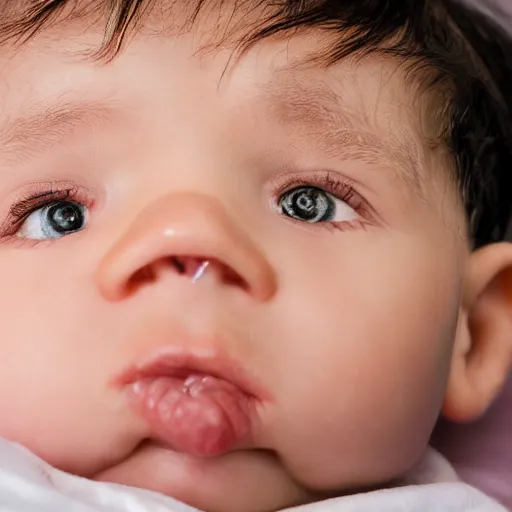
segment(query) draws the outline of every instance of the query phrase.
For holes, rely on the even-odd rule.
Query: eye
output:
[[[60,201],[48,204],[32,212],[24,221],[17,233],[17,237],[28,239],[37,240],[54,239],[63,237],[81,230],[86,226],[87,208],[75,202],[69,201]]]
[[[336,197],[329,193],[319,188],[311,186],[300,186],[292,189],[282,194],[279,199],[279,207],[282,214],[293,219],[309,223],[334,222],[348,222],[356,220],[358,216],[357,212],[346,201]]]

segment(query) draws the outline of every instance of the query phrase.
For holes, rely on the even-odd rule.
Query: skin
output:
[[[506,243],[471,253],[456,189],[445,179],[449,172],[442,160],[426,151],[415,114],[415,97],[395,62],[368,58],[357,65],[346,60],[327,70],[305,61],[319,44],[313,34],[259,44],[225,73],[232,51],[196,52],[201,29],[176,37],[168,35],[136,36],[124,53],[106,66],[77,55],[101,39],[93,29],[78,38],[69,26],[43,34],[19,52],[2,51],[0,181],[0,308],[1,312],[0,435],[23,444],[56,467],[77,475],[157,490],[208,511],[269,511],[355,489],[378,486],[404,474],[422,456],[441,409],[452,419],[468,420],[482,413],[498,391],[511,363],[510,280],[511,249]],[[201,459],[174,452],[160,445],[146,422],[133,411],[124,392],[111,385],[117,374],[161,348],[222,352],[235,360],[271,393],[254,412],[252,438],[225,456]],[[25,222],[15,237],[9,208],[24,197],[48,191],[49,185],[80,190],[76,200],[90,207],[85,229],[60,239],[34,241]],[[288,219],[278,208],[278,197],[298,183],[321,187],[328,181],[345,190],[337,203],[340,213],[335,223],[309,224]],[[67,104],[54,127],[38,133],[36,120],[8,129],[13,119],[53,108],[62,99],[86,104],[74,115]],[[178,254],[218,260],[198,283],[178,274],[166,259]],[[315,108],[312,98],[326,96],[336,99],[327,109]],[[403,146],[414,147],[415,166],[408,165]],[[226,280],[224,267],[234,270],[240,280]],[[346,184],[353,188],[356,201],[347,199]]]

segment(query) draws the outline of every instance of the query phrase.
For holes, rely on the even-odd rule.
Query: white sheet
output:
[[[0,439],[0,512],[193,512],[193,509],[172,499],[156,493],[118,485],[95,482],[64,473],[51,467],[20,446]],[[426,478],[429,483],[425,485],[410,485],[400,488],[340,498],[297,508],[296,512],[430,512],[438,511],[449,512],[507,512],[504,508],[474,489],[457,481],[453,472],[437,455],[429,457],[414,475],[409,483],[416,484],[418,478]],[[438,483],[438,479],[447,479],[451,483]]]

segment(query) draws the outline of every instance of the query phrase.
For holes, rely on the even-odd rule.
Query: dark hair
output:
[[[235,9],[248,10],[255,6],[266,7],[267,16],[249,29],[239,40],[242,51],[261,39],[303,28],[317,28],[339,33],[338,42],[325,57],[328,64],[349,56],[379,53],[401,58],[417,76],[423,71],[423,86],[431,91],[445,90],[446,103],[437,107],[441,141],[452,155],[455,177],[461,189],[473,243],[477,247],[503,239],[510,216],[512,185],[512,138],[511,134],[512,80],[511,43],[504,31],[481,14],[451,0],[240,0],[228,3]],[[100,12],[107,16],[104,42],[98,53],[99,57],[114,58],[125,40],[156,2],[152,0],[31,0],[25,10],[9,9],[8,5],[18,0],[5,0],[7,7],[0,14],[6,21],[0,24],[0,42],[12,39],[26,41],[60,16],[72,17],[87,12]],[[196,0],[189,22],[193,22],[213,0]],[[224,0],[216,0],[218,6]]]

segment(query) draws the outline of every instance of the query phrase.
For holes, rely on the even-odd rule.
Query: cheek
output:
[[[282,379],[280,393],[282,410],[279,440],[284,459],[297,478],[310,486],[321,488],[337,487],[341,483],[356,486],[367,485],[395,477],[414,463],[424,449],[441,407],[458,315],[459,288],[451,269],[433,262],[395,257],[371,262],[371,257],[350,258],[345,254],[338,261],[316,266],[315,274],[304,273],[291,295],[294,299],[287,313],[291,320],[281,338],[294,341],[286,347],[294,357],[280,358],[282,375],[295,375],[294,379]]]
[[[34,263],[33,258],[39,258],[35,249],[30,256],[15,250],[12,257],[0,252],[0,282],[5,284],[0,291],[1,330],[0,359],[4,362],[0,378],[0,436],[21,443],[56,467],[81,474],[94,471],[96,462],[105,458],[106,447],[101,445],[100,439],[110,439],[112,435],[108,421],[112,421],[114,401],[105,391],[106,365],[109,359],[104,336],[97,336],[91,325],[91,297],[83,283],[77,284],[77,276],[65,275],[62,269],[67,267],[57,260],[45,261],[42,252],[38,262]]]

